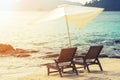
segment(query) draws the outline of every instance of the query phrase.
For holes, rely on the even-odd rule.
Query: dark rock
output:
[[[114,48],[112,49],[114,50],[118,50],[119,52],[120,49]]]
[[[120,60],[120,56],[109,56],[109,58],[119,58]]]
[[[44,54],[52,54],[54,52],[47,52]]]
[[[59,56],[59,54],[52,54],[44,56],[44,58],[54,58]]]
[[[107,57],[109,56],[105,54],[100,54],[99,56],[100,58]]]
[[[114,41],[116,44],[120,44],[120,40],[116,40]]]

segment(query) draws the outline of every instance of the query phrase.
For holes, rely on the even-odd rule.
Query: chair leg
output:
[[[72,69],[73,73],[75,71],[73,67]]]
[[[74,69],[76,73],[76,75],[78,75],[78,72],[76,68]]]
[[[88,71],[89,69],[87,65],[86,61],[83,57],[83,59],[84,63],[83,61],[84,70],[86,70],[86,66]]]
[[[75,69],[72,64],[72,71],[75,72]]]
[[[49,75],[50,74],[50,70],[47,66],[48,74]]]
[[[100,61],[97,59],[98,63],[99,66],[101,71],[103,71]]]
[[[84,63],[84,67],[85,71],[87,67],[88,72],[90,72],[89,66],[85,60]]]
[[[61,70],[63,74],[64,71],[64,68],[62,66]]]
[[[86,66],[89,73],[90,71],[89,66],[87,65]]]
[[[60,69],[58,69],[58,71],[61,78],[62,76],[62,72],[61,74],[62,70]]]
[[[78,72],[74,63],[73,64],[73,73],[75,70],[76,74],[77,76],[78,74]]]
[[[84,65],[84,70],[86,70],[86,65],[84,63],[83,67]]]
[[[85,66],[86,69],[86,66],[89,73],[90,71],[89,66],[86,62],[84,66]]]

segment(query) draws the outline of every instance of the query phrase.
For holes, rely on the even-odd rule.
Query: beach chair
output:
[[[62,78],[63,69],[70,68],[72,68],[73,73],[75,70],[77,76],[78,74],[78,73],[76,69],[75,65],[73,61],[73,59],[75,55],[77,48],[78,47],[73,47],[75,48],[67,48],[61,49],[60,55],[59,55],[58,59],[54,59],[55,62],[53,63],[49,63],[47,64],[48,76],[50,73],[59,72],[59,74]],[[55,69],[55,71],[50,71],[50,68]],[[74,71],[73,72],[73,70],[74,70]]]
[[[103,71],[101,64],[98,58],[99,55],[103,47],[104,46],[90,46],[90,47],[87,53],[83,55],[75,56],[75,58],[74,63],[80,65],[84,66],[82,68],[86,69],[87,67],[88,72],[90,72],[89,65],[94,65],[95,64],[99,65],[101,71]],[[78,67],[76,68],[80,68],[82,67]]]

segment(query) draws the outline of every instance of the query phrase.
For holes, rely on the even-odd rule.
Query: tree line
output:
[[[85,6],[95,7],[99,7],[104,8],[105,11],[120,11],[120,0],[93,0],[89,2],[86,2]]]

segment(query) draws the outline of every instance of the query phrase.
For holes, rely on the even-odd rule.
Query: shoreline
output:
[[[8,80],[55,80],[53,79],[62,80],[76,80],[74,79],[79,80],[120,80],[120,68],[119,68],[120,66],[119,61],[120,63],[120,59],[114,58],[100,58],[100,61],[102,65],[103,69],[103,71],[100,71],[98,66],[91,66],[90,68],[91,72],[89,73],[85,71],[81,68],[82,69],[78,69],[79,74],[78,76],[74,74],[68,73],[64,73],[62,78],[60,77],[58,73],[49,74],[51,75],[49,77],[47,74],[47,70],[46,66],[42,66],[37,70],[39,71],[33,72],[33,73],[22,76],[14,76],[14,78],[5,79]]]

